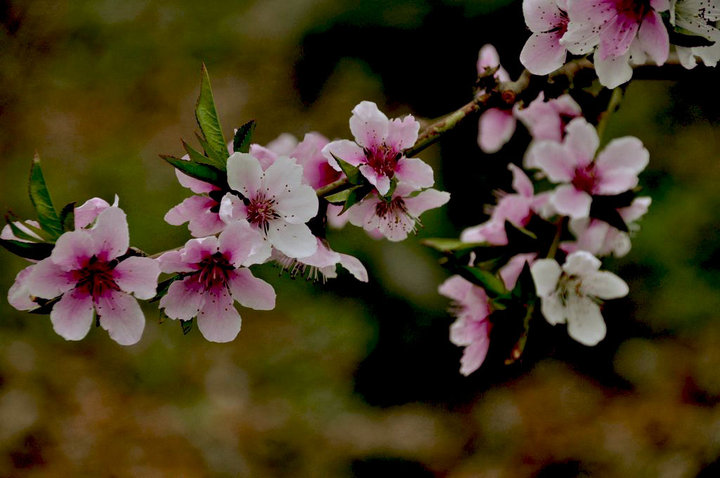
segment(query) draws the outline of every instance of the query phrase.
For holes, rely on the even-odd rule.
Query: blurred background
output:
[[[609,335],[598,347],[586,348],[569,339],[564,329],[535,320],[524,359],[509,368],[493,360],[467,379],[458,373],[461,350],[448,342],[448,302],[435,291],[445,277],[435,254],[419,245],[420,237],[451,236],[485,219],[483,208],[498,185],[510,187],[506,164],[521,159],[527,134],[498,154],[485,157],[476,146],[477,123],[473,118],[420,156],[435,167],[438,188],[452,192],[451,204],[425,215],[419,235],[400,244],[372,240],[354,227],[330,235],[334,249],[360,257],[370,272],[370,283],[361,285],[344,273],[325,285],[289,279],[269,265],[259,273],[278,290],[278,308],[268,313],[242,309],[243,330],[232,344],[208,344],[196,330],[184,337],[177,322],[160,323],[158,309],[146,308],[146,334],[137,346],[121,347],[96,328],[82,342],[67,342],[53,333],[48,317],[17,312],[0,299],[0,476],[218,476],[669,477],[720,476],[720,157],[718,74],[700,67],[676,81],[635,81],[609,127],[610,136],[637,135],[651,152],[651,162],[641,181],[654,202],[628,257],[607,264],[630,283],[631,295],[606,306]],[[331,138],[349,137],[349,112],[360,100],[373,100],[391,117],[410,113],[427,120],[456,109],[471,98],[477,53],[482,44],[494,41],[510,74],[519,73],[518,55],[527,37],[519,0],[482,0],[106,1],[3,1],[0,7],[0,210],[31,218],[26,180],[31,158],[37,149],[56,205],[118,194],[129,219],[132,243],[152,254],[187,241],[187,229],[162,222],[165,212],[188,195],[158,154],[181,154],[180,138],[192,140],[201,61],[208,65],[225,135],[251,118],[257,121],[255,141],[264,144],[286,131],[299,137],[316,130]],[[0,250],[0,290],[7,291],[24,261]]]

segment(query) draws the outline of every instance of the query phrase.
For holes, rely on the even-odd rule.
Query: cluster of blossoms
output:
[[[638,175],[648,165],[649,153],[637,137],[615,138],[600,150],[599,126],[616,106],[612,101],[601,116],[584,118],[585,101],[601,101],[601,94],[586,92],[581,101],[572,80],[560,94],[549,79],[540,87],[530,87],[529,75],[551,75],[570,59],[584,68],[591,62],[603,87],[614,88],[632,79],[633,65],[665,64],[671,56],[688,69],[700,62],[714,67],[720,58],[720,0],[523,0],[525,21],[532,34],[519,56],[527,71],[515,83],[501,66],[497,52],[490,44],[481,49],[477,63],[478,89],[470,108],[462,108],[420,133],[420,124],[412,116],[390,119],[372,102],[363,101],[353,109],[349,124],[353,139],[332,140],[312,131],[300,141],[286,133],[264,146],[252,143],[254,121],[237,128],[229,145],[223,135],[205,69],[196,110],[201,151],[183,142],[185,157],[163,156],[175,169],[178,181],[194,194],[166,212],[165,219],[171,225],[187,225],[192,238],[179,248],[150,257],[130,245],[125,212],[97,197],[76,208],[72,202],[58,213],[53,206],[37,159],[31,168],[30,195],[38,220],[9,221],[0,234],[0,245],[32,262],[18,274],[7,299],[18,310],[49,314],[55,332],[70,341],[84,338],[94,322],[120,344],[131,345],[141,339],[146,321],[137,299],[157,301],[167,317],[180,321],[186,332],[195,321],[204,338],[216,342],[233,341],[241,329],[241,317],[235,303],[260,311],[275,308],[275,288],[252,273],[251,268],[271,261],[290,273],[317,280],[337,277],[339,264],[358,280],[368,281],[367,271],[357,258],[332,250],[326,235],[328,225],[341,229],[348,221],[376,238],[401,241],[417,230],[421,213],[448,203],[450,194],[434,189],[434,170],[415,155],[471,112],[480,110],[478,144],[485,153],[496,153],[512,138],[520,122],[532,137],[524,157],[507,165],[512,175],[512,192],[501,192],[486,221],[464,230],[458,240],[429,240],[425,243],[445,253],[444,263],[454,273],[438,289],[454,303],[450,341],[464,348],[460,372],[468,376],[484,362],[498,329],[507,329],[507,321],[521,322],[511,350],[502,352],[509,363],[521,355],[532,318],[540,313],[551,325],[566,323],[569,336],[586,345],[596,345],[606,334],[601,301],[626,296],[629,286],[615,274],[600,270],[602,256],[623,256],[631,250],[631,235],[650,206],[650,197],[638,197]],[[158,284],[161,273],[169,276]]]
[[[663,65],[670,56],[672,46],[675,50],[677,60],[687,68],[693,68],[699,60],[709,66],[715,66],[720,58],[720,31],[718,23],[720,19],[720,3],[716,0],[523,0],[523,10],[526,24],[532,33],[519,56],[522,63],[532,74],[546,75],[561,67],[569,55],[591,55],[600,82],[609,88],[614,88],[630,80],[633,72],[632,65],[642,65],[649,61],[657,65]]]

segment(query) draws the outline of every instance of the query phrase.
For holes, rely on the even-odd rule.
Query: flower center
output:
[[[280,217],[278,213],[275,210],[276,203],[274,198],[266,198],[264,193],[260,193],[250,201],[247,207],[247,218],[248,222],[267,232],[269,226],[269,222]]]
[[[651,9],[650,0],[616,0],[616,8],[618,15],[640,22]]]
[[[101,260],[94,256],[88,260],[86,265],[81,269],[76,270],[72,272],[73,279],[77,281],[76,288],[83,290],[88,294],[94,298],[100,297],[106,292],[111,290],[118,291],[120,290],[119,286],[115,283],[113,275],[114,263]]]
[[[563,305],[567,305],[568,299],[571,294],[580,297],[584,297],[584,293],[582,291],[582,282],[579,277],[572,275],[567,275],[563,272],[558,282],[557,289],[558,297]]]
[[[384,218],[388,215],[397,214],[398,212],[403,213],[407,213],[407,210],[404,201],[401,197],[397,197],[387,201],[382,200],[376,204],[376,215],[381,218]]]
[[[572,185],[578,190],[585,192],[592,195],[594,191],[596,182],[598,178],[596,169],[594,163],[590,163],[589,165],[576,168],[572,181]]]
[[[197,273],[196,279],[202,286],[206,290],[210,290],[219,287],[225,287],[229,279],[229,272],[236,269],[222,253],[218,252],[205,258],[199,264],[200,268]]]
[[[375,170],[378,174],[390,177],[394,176],[395,167],[398,160],[402,157],[402,153],[384,144],[374,149],[364,149],[365,155],[367,159],[367,164]]]

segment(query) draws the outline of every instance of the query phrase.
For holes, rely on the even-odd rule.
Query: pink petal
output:
[[[160,266],[157,261],[147,257],[129,257],[118,264],[113,270],[113,279],[118,286],[125,292],[134,294],[137,298],[146,300],[154,297],[156,293],[158,278],[160,271]]]
[[[51,322],[56,333],[67,340],[80,340],[86,336],[93,322],[93,304],[91,296],[85,292],[75,289],[70,292],[65,293],[61,299],[54,305],[50,315]]]
[[[480,50],[478,55],[477,68],[478,75],[484,74],[486,69],[498,67],[498,69],[494,76],[500,81],[509,81],[509,74],[501,66],[499,56],[495,47],[491,44],[485,44]]]
[[[298,187],[302,183],[303,171],[301,166],[297,164],[296,160],[285,156],[280,156],[265,172],[264,178],[262,182],[263,192],[268,196],[277,196]]]
[[[639,25],[637,19],[619,13],[614,20],[606,24],[600,33],[600,43],[597,51],[596,56],[603,60],[620,57],[629,52],[630,46],[634,39],[638,31]]]
[[[254,197],[261,185],[261,181],[263,176],[263,170],[259,161],[249,154],[241,153],[234,153],[228,158],[227,165],[227,171],[228,183],[231,188],[248,198]]]
[[[628,51],[625,55],[603,59],[599,55],[594,60],[595,69],[601,84],[606,87],[612,89],[622,84],[627,82],[631,79],[633,70],[629,64],[629,58],[630,54]]]
[[[458,275],[453,275],[442,283],[438,288],[438,293],[457,302],[462,302],[471,291],[473,284]]]
[[[347,140],[338,140],[330,143],[322,149],[322,153],[326,158],[329,164],[338,171],[342,170],[333,156],[333,155],[338,158],[352,165],[357,166],[366,162],[367,159],[362,147],[354,142]]]
[[[351,131],[354,136],[356,141],[360,146],[371,149],[381,145],[385,142],[389,132],[389,121],[386,115],[380,111],[375,103],[367,101],[363,101],[356,106],[352,111],[352,115],[349,122]]]
[[[567,51],[565,47],[560,44],[559,40],[562,35],[562,31],[549,31],[551,32],[535,33],[528,39],[523,48],[520,55],[520,60],[523,66],[535,75],[546,75],[560,68],[565,62]]]
[[[405,205],[409,214],[414,217],[418,217],[423,213],[428,210],[440,207],[447,203],[450,198],[450,193],[440,191],[433,189],[426,189],[416,196],[405,198]]]
[[[353,256],[347,254],[339,253],[340,259],[339,264],[343,267],[349,272],[358,280],[362,282],[368,282],[368,274],[366,269],[362,263],[358,259]]]
[[[251,308],[257,310],[271,310],[275,308],[276,295],[272,286],[263,280],[255,277],[249,269],[245,268],[241,268],[234,271],[231,276],[229,282],[229,287],[233,298],[245,307]]]
[[[194,262],[192,265],[186,262],[182,258],[182,250],[173,250],[162,254],[157,260],[160,268],[163,273],[187,272],[191,272],[198,269],[194,267]]]
[[[388,146],[399,152],[413,146],[417,140],[420,126],[420,125],[411,114],[401,119],[397,118],[390,121],[388,129],[388,134],[385,143]]]
[[[189,240],[185,245],[181,253],[180,259],[187,264],[195,264],[199,263],[204,259],[214,254],[219,251],[218,244],[218,238],[211,236],[202,238]]]
[[[397,179],[415,188],[419,189],[431,187],[434,183],[433,171],[432,167],[420,159],[414,158],[407,158],[403,157],[396,163],[395,172]]]
[[[29,291],[29,280],[34,264],[23,269],[17,274],[14,282],[8,292],[8,301],[16,310],[31,310],[39,306],[32,299],[32,297]]]
[[[277,155],[293,156],[291,153],[299,146],[297,138],[291,134],[287,133],[283,133],[267,144],[266,148]],[[308,135],[312,135],[314,133],[310,133],[306,136],[306,140]]]
[[[639,197],[634,199],[630,206],[618,210],[624,220],[628,223],[636,221],[646,214],[652,201],[651,197]]]
[[[199,180],[187,175],[176,169],[175,173],[179,183],[184,187],[189,189],[193,192],[197,194],[206,194],[210,192],[219,189],[212,184]]]
[[[212,212],[211,208],[217,207],[218,203],[214,199],[204,196],[196,196],[189,197],[166,213],[164,220],[171,225],[181,225],[188,221],[188,228],[194,237],[203,237],[209,235],[216,234],[224,228],[225,224],[221,219],[218,213]]]
[[[175,281],[170,285],[166,295],[161,298],[159,306],[165,310],[165,314],[172,319],[189,320],[197,316],[206,299],[204,297],[205,291],[199,282],[193,277],[188,277],[181,280]]]
[[[257,144],[251,144],[250,148],[249,153],[253,158],[257,159],[262,169],[265,170],[272,165],[277,158],[279,153],[275,152],[270,149]]]
[[[139,341],[144,330],[145,324],[145,319],[142,311],[136,299],[125,293],[116,291],[110,291],[110,292],[95,299],[95,304],[99,318],[100,326],[109,332],[110,338],[122,345],[133,345]]]
[[[71,272],[53,262],[51,258],[47,258],[34,265],[27,280],[27,287],[30,294],[37,297],[48,299],[53,299],[75,287],[77,281],[73,277]]]
[[[93,228],[88,231],[93,240],[97,257],[104,260],[112,260],[125,253],[129,247],[129,235],[128,226],[125,213],[120,209],[116,207],[109,207],[100,213]]]
[[[228,224],[240,220],[246,220],[248,216],[247,206],[244,204],[243,200],[233,193],[228,193],[221,199],[218,216],[225,224]]]
[[[506,289],[511,290],[515,287],[518,279],[526,263],[531,265],[537,256],[537,253],[529,253],[525,254],[518,254],[512,257],[505,266],[504,266],[499,270],[499,274],[502,279]]]
[[[655,62],[658,66],[663,64],[667,61],[669,54],[669,34],[659,14],[655,11],[651,11],[645,17],[639,29],[638,36],[638,40],[643,49]]]
[[[551,204],[560,214],[575,218],[588,217],[592,199],[590,195],[583,191],[577,190],[573,185],[563,185],[556,188],[550,199]]]
[[[65,233],[59,237],[49,259],[60,268],[66,271],[79,269],[83,267],[87,262],[97,251],[95,244],[88,230],[78,230]]]
[[[496,153],[503,145],[507,143],[514,133],[516,126],[516,121],[511,110],[495,108],[490,108],[481,115],[479,122],[478,143],[481,149],[486,153]]]
[[[274,247],[289,257],[294,258],[300,258],[309,256],[315,253],[317,247],[317,243],[316,239],[305,224],[292,224],[280,220],[271,222],[267,234],[268,239]]]
[[[644,169],[649,162],[649,153],[638,138],[632,137],[623,137],[611,141],[597,157],[597,166],[601,174],[617,169],[627,169],[638,173]]]
[[[227,289],[223,287],[206,292],[205,302],[200,311],[197,320],[198,327],[203,336],[209,341],[222,343],[234,340],[241,328],[241,318],[233,303],[233,299]]]
[[[550,31],[567,22],[567,18],[563,16],[555,0],[524,0],[522,5],[524,17],[526,24],[531,31],[537,33]]]
[[[387,194],[390,188],[390,179],[384,173],[376,171],[376,169],[364,164],[359,167],[360,173],[377,189],[379,194],[383,196]]]
[[[231,224],[219,235],[218,244],[219,251],[227,258],[230,263],[236,267],[247,266],[265,261],[270,255],[270,249],[262,235],[245,221],[239,221]]]
[[[595,193],[601,195],[614,195],[622,193],[635,187],[638,183],[638,177],[636,171],[629,169],[615,169],[610,171],[602,173],[600,182],[595,187]]]
[[[531,145],[527,155],[532,157],[533,164],[544,172],[552,182],[558,183],[571,181],[574,176],[574,172],[576,165],[575,158],[569,155],[567,150],[559,143],[551,141],[541,141]]]
[[[583,167],[587,165],[592,161],[599,146],[599,138],[595,128],[583,118],[575,118],[567,125],[566,130],[565,146],[570,154],[575,160],[575,166]]]
[[[511,172],[513,176],[512,186],[515,191],[519,194],[526,197],[532,197],[534,192],[534,188],[532,183],[523,170],[515,165],[511,163],[508,164],[508,168]]]
[[[109,207],[111,206],[103,199],[95,197],[88,200],[80,206],[74,209],[74,221],[75,229],[80,229],[89,226],[97,218],[98,214]]]
[[[481,366],[485,359],[489,348],[489,337],[488,339],[478,340],[465,348],[461,361],[460,373],[467,376],[478,369]]]

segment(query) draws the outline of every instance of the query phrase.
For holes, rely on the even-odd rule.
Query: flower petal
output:
[[[129,233],[126,215],[119,207],[109,207],[101,212],[97,217],[95,225],[88,231],[94,241],[95,254],[98,258],[109,261],[125,253],[129,247]]]
[[[568,275],[575,275],[584,278],[598,270],[601,265],[601,261],[587,251],[578,251],[568,255],[562,269]]]
[[[532,144],[528,151],[527,156],[532,158],[531,164],[527,167],[536,167],[542,170],[548,176],[549,180],[555,183],[570,182],[573,178],[576,165],[575,159],[569,155],[566,149],[562,144],[552,141],[540,141]]]
[[[520,55],[520,60],[523,66],[529,70],[533,75],[546,75],[554,71],[563,66],[567,55],[567,51],[565,47],[561,45],[559,41],[562,35],[562,31],[549,31],[551,32],[535,33],[528,39],[523,48]]]
[[[50,314],[50,319],[56,333],[67,340],[80,340],[86,336],[93,322],[93,304],[91,296],[85,292],[75,289],[64,294],[62,298],[54,305]]]
[[[419,122],[410,114],[402,118],[396,118],[390,121],[388,129],[388,134],[385,141],[386,145],[399,152],[413,146],[417,140],[420,126]]]
[[[667,61],[669,54],[669,34],[659,14],[655,11],[650,11],[643,20],[638,32],[638,40],[643,49],[658,66],[662,65]]]
[[[277,195],[276,202],[275,211],[286,221],[293,224],[304,224],[318,214],[319,202],[315,189],[307,185],[302,184],[296,186],[291,190]]]
[[[195,237],[203,237],[209,235],[216,234],[224,228],[225,224],[217,212],[212,212],[211,208],[215,208],[218,204],[214,199],[204,196],[195,195],[187,198],[182,202],[168,211],[163,219],[169,224],[179,226],[189,221],[188,227],[191,233]]]
[[[218,249],[228,260],[232,264],[236,267],[245,266],[264,262],[270,255],[270,248],[267,242],[261,234],[255,229],[251,227],[247,221],[238,221],[229,225],[220,235],[218,239]]]
[[[490,342],[488,337],[474,342],[465,348],[461,361],[460,373],[467,376],[478,369],[482,364],[486,358]]]
[[[204,303],[204,290],[200,283],[192,277],[188,277],[184,279],[176,281],[171,284],[166,295],[162,297],[159,304],[160,308],[165,309],[165,314],[172,319],[189,320],[197,316]]]
[[[537,295],[543,298],[547,297],[554,292],[557,287],[562,270],[558,263],[553,259],[539,259],[532,264],[531,269],[531,273],[535,286]]]
[[[255,277],[249,269],[245,268],[240,268],[233,272],[228,283],[233,298],[245,307],[251,308],[257,310],[271,310],[275,308],[276,296],[275,290],[270,284],[263,280]]]
[[[599,139],[595,127],[585,120],[583,117],[573,119],[567,126],[566,131],[567,135],[564,144],[571,156],[575,157],[575,166],[586,166],[592,161],[599,146]]]
[[[607,271],[597,271],[586,276],[582,282],[582,290],[587,294],[602,299],[614,299],[626,296],[629,292],[629,287],[619,276]]]
[[[29,280],[32,270],[36,266],[32,265],[23,269],[17,274],[14,282],[8,292],[8,301],[16,310],[31,310],[39,306],[33,301],[29,289]]]
[[[74,209],[74,221],[75,229],[80,229],[89,226],[97,218],[98,214],[109,207],[111,206],[103,199],[95,197],[88,200],[80,206]]]
[[[386,115],[380,111],[375,103],[368,101],[363,101],[353,108],[351,117],[349,121],[351,131],[354,136],[356,141],[360,146],[371,149],[381,145],[385,142],[389,132],[389,121]]]
[[[621,56],[602,59],[598,54],[594,60],[595,69],[601,84],[607,88],[612,89],[629,81],[632,76],[633,70],[629,63],[630,51]]]
[[[68,232],[61,235],[58,239],[49,259],[60,268],[67,271],[79,269],[84,266],[87,262],[97,251],[95,244],[88,230],[78,230]]]
[[[328,144],[322,149],[322,153],[332,167],[338,171],[342,171],[335,158],[336,157],[352,165],[357,166],[366,162],[367,159],[362,147],[354,142],[347,140],[337,140]]]
[[[253,198],[261,184],[261,179],[263,176],[263,170],[258,160],[249,154],[245,153],[234,153],[227,159],[227,178],[229,186],[234,190],[239,192],[247,198]]]
[[[516,121],[511,109],[490,108],[482,114],[479,121],[478,134],[478,144],[483,151],[488,154],[497,152],[507,143],[514,133],[516,126]]]
[[[144,330],[145,324],[145,318],[141,309],[136,299],[125,293],[117,291],[110,291],[110,292],[94,299],[98,314],[101,327],[109,332],[110,338],[122,345],[133,345],[139,341]]]
[[[419,189],[431,187],[434,183],[433,171],[432,167],[423,161],[417,158],[410,158],[402,157],[397,163],[395,167],[395,174],[397,179],[414,188]]]
[[[222,343],[234,340],[241,328],[241,318],[233,303],[233,299],[226,288],[222,287],[207,292],[205,302],[200,311],[197,320],[198,327],[203,336],[209,341]]]
[[[568,303],[567,312],[568,334],[575,340],[587,346],[593,346],[600,342],[606,335],[606,326],[602,316],[598,305],[588,298],[582,298],[572,294],[568,299]]]
[[[162,272],[166,273],[185,272],[191,272],[198,269],[194,265],[183,260],[181,250],[173,250],[162,254],[157,260]]]
[[[156,293],[157,287],[158,277],[160,273],[160,266],[157,261],[147,257],[129,257],[118,264],[113,270],[113,279],[118,286],[124,291],[128,293],[133,293],[137,298],[146,300],[154,297]]]
[[[267,235],[268,239],[274,247],[289,257],[296,258],[306,257],[314,254],[317,248],[317,242],[310,230],[305,224],[290,224],[286,222],[278,220],[270,223]]]
[[[546,32],[554,29],[558,26],[567,22],[557,5],[556,0],[524,0],[522,6],[524,18],[527,26],[532,32]]]
[[[563,185],[556,188],[550,198],[551,204],[560,214],[575,218],[587,217],[589,215],[592,199],[590,195],[583,191],[577,190],[573,185]]]
[[[34,296],[46,299],[53,299],[75,287],[77,280],[73,278],[72,272],[54,263],[51,258],[47,258],[34,265],[27,280],[27,287],[30,294]]]
[[[602,173],[612,170],[619,169],[627,169],[632,171],[638,173],[645,169],[649,161],[649,152],[638,138],[634,137],[624,137],[612,140],[598,155],[596,162],[599,169]]]

